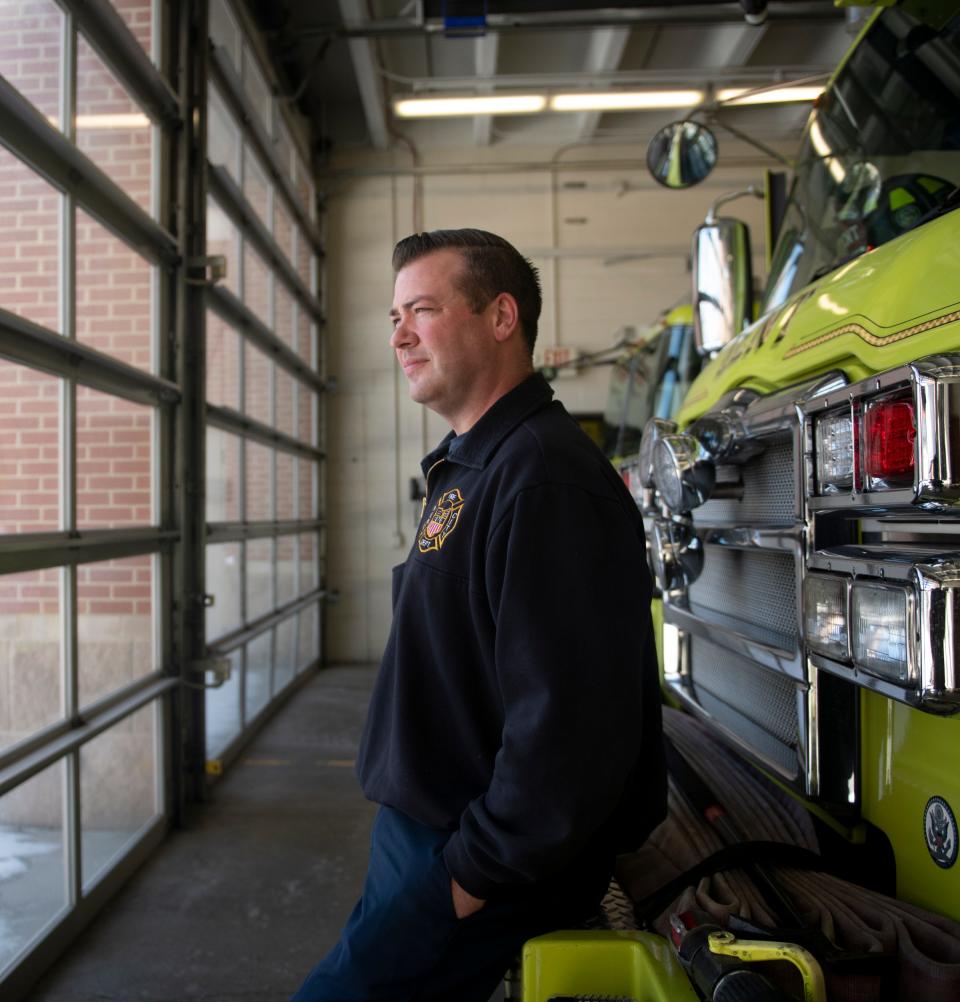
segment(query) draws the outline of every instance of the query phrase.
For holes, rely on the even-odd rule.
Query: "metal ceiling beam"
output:
[[[340,12],[344,22],[341,33],[347,37],[351,57],[364,110],[368,130],[372,144],[376,149],[386,149],[389,145],[386,110],[373,44],[365,32],[356,30],[356,25],[362,25],[364,19],[361,0],[338,0]]]
[[[485,79],[493,78],[496,74],[498,56],[499,38],[498,34],[486,34],[476,39],[474,49],[476,74],[478,78]],[[482,115],[474,117],[474,141],[477,146],[487,146],[491,142],[493,115]],[[493,91],[493,84],[484,89]]]
[[[591,33],[584,71],[590,75],[617,70],[630,34],[630,28],[602,28]],[[592,137],[599,123],[602,114],[599,110],[577,113],[575,123],[575,136],[580,140],[586,140]]]
[[[805,64],[756,67],[746,66],[703,66],[668,69],[554,73],[497,74],[496,87],[506,89],[533,89],[554,88],[587,89],[600,85],[611,86],[653,86],[716,82],[736,80],[756,85],[795,82],[809,78],[829,76],[836,67],[825,64],[821,66]],[[485,82],[477,76],[409,77],[384,71],[384,76],[414,92],[432,92],[474,91]],[[751,28],[751,33],[764,30]]]
[[[486,32],[529,30],[574,30],[589,28],[641,25],[740,24],[745,20],[740,3],[701,3],[688,5],[662,4],[655,6],[616,10],[607,8],[597,11],[552,12],[548,14],[488,14],[484,28]],[[401,19],[365,20],[358,15],[350,18],[344,13],[344,25],[324,21],[309,27],[305,25],[298,30],[299,37],[334,36],[351,39],[401,35],[446,34],[447,29],[442,19],[415,20]],[[836,23],[844,20],[844,14],[827,0],[773,0],[769,5],[768,21],[784,24],[809,22]],[[342,14],[344,4],[357,8],[356,0],[340,0]]]
[[[500,161],[488,163],[442,163],[423,165],[363,167],[348,168],[324,172],[319,176],[331,184],[360,178],[383,177],[412,177],[512,174],[574,171],[578,172],[638,170],[646,174],[646,161],[641,157],[573,161],[561,160]],[[751,169],[770,166],[771,157],[756,155],[724,156],[724,167]],[[714,176],[700,183],[700,190],[715,187],[729,189],[732,183],[727,179]],[[649,190],[662,190],[656,181],[650,179]],[[228,291],[215,287],[215,293],[235,298]]]

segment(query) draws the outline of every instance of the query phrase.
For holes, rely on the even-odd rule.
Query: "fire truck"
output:
[[[662,600],[661,654],[664,697],[718,750],[685,766],[713,802],[715,764],[722,758],[743,763],[746,787],[757,778],[800,809],[848,864],[852,901],[862,880],[885,892],[895,915],[919,916],[954,943],[960,936],[960,874],[957,821],[960,806],[960,342],[960,135],[960,18],[957,4],[886,3],[872,15],[811,112],[788,187],[767,186],[768,233],[778,234],[756,311],[749,232],[743,222],[712,210],[693,238],[694,324],[705,363],[674,418],[652,417],[624,473],[648,526],[650,563]],[[956,974],[960,952],[940,942],[910,978],[892,968],[876,975],[873,998],[958,998],[960,989],[933,985],[948,967]],[[661,148],[664,158],[699,153],[661,171],[686,187],[689,170],[709,170],[712,150],[698,124],[685,121]],[[833,890],[838,910],[820,926],[838,934],[846,892]],[[902,966],[909,951],[902,938],[894,949]],[[740,857],[730,865],[749,868],[757,861]],[[690,929],[674,928],[676,944]]]

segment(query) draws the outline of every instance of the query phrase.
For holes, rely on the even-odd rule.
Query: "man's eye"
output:
[[[414,310],[415,313],[432,312],[432,308],[424,307],[416,307]]]

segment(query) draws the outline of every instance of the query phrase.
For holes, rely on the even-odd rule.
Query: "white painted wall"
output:
[[[390,258],[394,242],[416,229],[479,227],[504,235],[540,269],[545,293],[539,346],[560,344],[591,352],[612,345],[623,325],[647,326],[664,310],[690,297],[687,258],[692,233],[716,196],[762,180],[762,162],[742,147],[736,167],[721,167],[704,184],[683,193],[664,190],[649,179],[638,146],[596,146],[566,151],[556,159],[576,162],[576,169],[541,170],[555,153],[542,149],[435,150],[423,156],[419,198],[410,173],[389,176],[368,173],[383,168],[408,169],[411,157],[404,150],[337,161],[327,181],[328,370],[339,384],[328,400],[328,583],[340,592],[340,601],[328,609],[327,655],[337,662],[378,660],[390,625],[390,568],[404,559],[412,540],[419,505],[409,499],[409,479],[420,475],[419,460],[448,430],[440,419],[409,401],[405,382],[388,345],[393,282]],[[609,369],[597,368],[553,384],[560,398],[573,413],[604,410]],[[758,266],[762,261],[761,202],[745,198],[727,210],[751,223]],[[448,163],[483,164],[487,173],[428,173]],[[529,167],[501,169],[522,162]]]

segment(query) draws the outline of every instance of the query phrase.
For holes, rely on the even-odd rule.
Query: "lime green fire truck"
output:
[[[625,457],[636,453],[644,427],[651,417],[672,419],[679,409],[693,379],[701,368],[702,360],[696,349],[691,306],[687,303],[673,307],[663,313],[653,325],[642,332],[638,342],[631,345],[613,360],[606,405],[603,416],[603,448],[616,466]]]
[[[960,799],[960,616],[960,214],[955,213],[960,172],[960,32],[953,18],[938,31],[891,7],[873,19],[812,113],[773,257],[760,319],[737,332],[736,319],[749,314],[748,239],[740,222],[722,218],[696,233],[696,325],[708,347],[735,335],[693,384],[674,425],[656,420],[648,424],[636,464],[644,502],[655,514],[652,555],[675,659],[664,668],[668,691],[795,790],[844,818],[863,818],[887,832],[896,858],[898,894],[960,919],[960,890],[955,815]],[[930,832],[933,805],[949,813],[949,851]]]
[[[756,320],[749,235],[743,222],[712,212],[694,237],[694,322],[705,365],[673,418],[652,417],[624,473],[650,528],[650,559],[662,600],[662,664],[665,698],[727,750],[769,780],[846,845],[852,861],[861,847],[882,845],[890,900],[940,916],[951,937],[960,929],[960,838],[960,281],[960,99],[960,17],[956,4],[887,3],[873,14],[812,111],[784,199],[768,198],[769,231],[777,234]],[[689,121],[676,142],[661,145],[673,155],[687,139],[704,144]],[[918,987],[911,999],[957,997]]]

